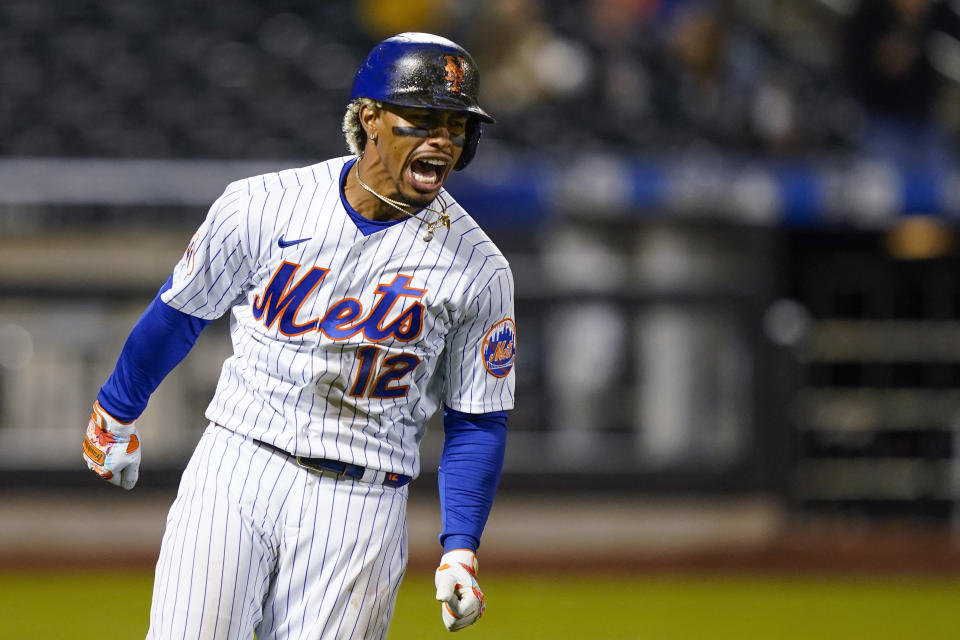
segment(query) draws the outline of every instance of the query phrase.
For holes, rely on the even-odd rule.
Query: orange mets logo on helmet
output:
[[[444,57],[447,61],[445,66],[446,76],[445,78],[448,83],[448,87],[450,91],[459,93],[461,84],[463,83],[465,75],[464,64],[464,58],[459,56],[445,55]]]
[[[514,363],[516,347],[516,327],[512,319],[508,318],[497,323],[488,331],[483,340],[481,349],[484,365],[489,373],[498,378],[506,377],[512,369]]]

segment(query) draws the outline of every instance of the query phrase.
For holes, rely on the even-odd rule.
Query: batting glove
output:
[[[474,552],[467,549],[456,549],[443,554],[440,564],[435,574],[435,582],[437,589],[436,597],[441,603],[441,614],[443,622],[448,631],[457,631],[470,625],[481,618],[485,610],[484,595],[477,582],[478,563]]]
[[[134,422],[124,423],[117,420],[104,410],[97,401],[93,407],[92,415],[88,423],[83,444],[83,458],[90,469],[112,484],[119,486],[127,490],[132,489],[137,482],[141,457],[138,434]]]

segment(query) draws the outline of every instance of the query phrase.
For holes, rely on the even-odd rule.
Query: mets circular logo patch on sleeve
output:
[[[482,343],[482,354],[484,365],[488,372],[495,377],[500,378],[507,376],[513,367],[515,357],[516,337],[516,326],[512,319],[507,318],[494,325],[486,334]]]

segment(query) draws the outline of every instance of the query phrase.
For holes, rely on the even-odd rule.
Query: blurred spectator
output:
[[[659,120],[673,131],[673,142],[681,147],[709,145],[721,148],[762,151],[791,150],[801,144],[795,96],[797,80],[788,65],[776,58],[757,32],[749,24],[738,20],[731,4],[717,0],[673,1],[660,14],[664,40],[654,60],[655,86],[655,104]]]
[[[949,3],[926,0],[871,0],[861,2],[846,24],[844,35],[844,60],[847,80],[852,91],[867,111],[869,124],[862,140],[862,150],[906,164],[938,165],[950,161],[949,142],[935,117],[937,104],[944,86],[943,77],[937,72],[935,56],[942,38],[960,37],[960,18]]]
[[[483,86],[481,100],[498,120],[497,126],[490,129],[494,136],[541,149],[555,144],[568,134],[567,124],[576,125],[561,106],[564,101],[583,92],[590,70],[589,56],[583,45],[575,40],[562,37],[544,18],[544,7],[539,0],[491,0],[479,6],[468,38],[469,46],[483,72]]]
[[[657,39],[653,31],[652,20],[660,4],[658,0],[596,0],[587,4],[576,25],[580,37],[590,50],[593,70],[573,118],[589,127],[599,137],[597,146],[608,145],[637,147],[651,145],[656,139],[658,128],[652,103],[653,89],[649,61],[655,50]]]
[[[444,33],[454,11],[453,2],[449,0],[405,0],[401,3],[394,0],[362,0],[356,4],[357,17],[369,36],[376,41],[397,33],[411,31],[422,31],[434,33]]]

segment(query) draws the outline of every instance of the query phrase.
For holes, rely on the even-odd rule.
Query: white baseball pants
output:
[[[257,640],[385,639],[407,558],[406,521],[407,489],[327,477],[299,467],[293,458],[281,455],[212,423],[205,431],[183,475],[176,500],[169,513],[156,572],[148,640],[251,640],[255,631]]]

